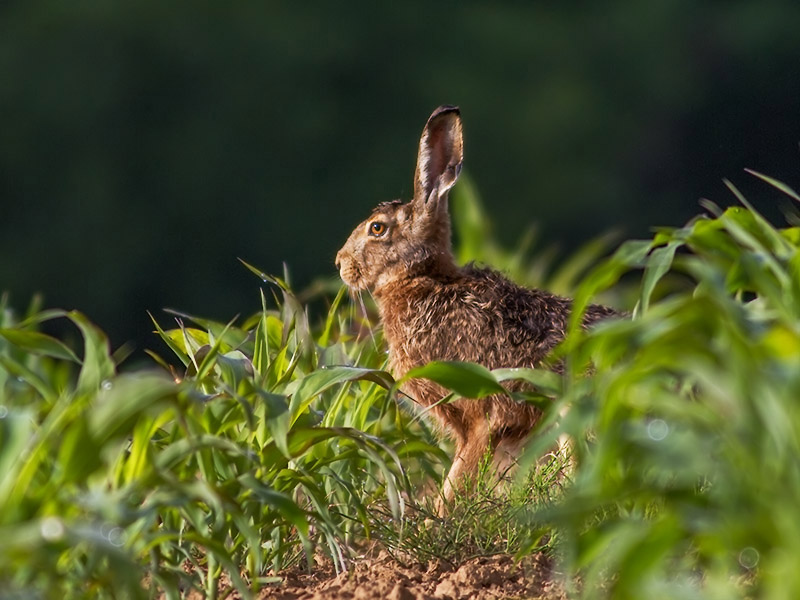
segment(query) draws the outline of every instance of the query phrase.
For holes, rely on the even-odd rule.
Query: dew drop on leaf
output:
[[[741,566],[749,570],[755,568],[759,562],[760,556],[759,552],[754,547],[745,547],[740,553],[738,559]]]
[[[116,547],[120,547],[124,545],[126,540],[126,536],[125,532],[122,528],[118,527],[113,527],[109,532],[107,537],[109,541],[112,545]]]
[[[41,534],[44,539],[48,541],[56,541],[62,538],[64,534],[64,527],[60,519],[51,516],[42,520],[40,527]]]
[[[662,419],[652,419],[647,426],[647,433],[650,438],[655,441],[661,441],[666,438],[669,432],[669,425]]]

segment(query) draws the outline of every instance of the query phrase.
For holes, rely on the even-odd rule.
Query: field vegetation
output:
[[[730,185],[735,205],[726,209],[704,202],[705,213],[683,227],[656,231],[652,239],[627,241],[610,253],[611,239],[600,238],[555,267],[550,253],[540,250],[531,258],[533,235],[512,252],[495,245],[478,199],[467,180],[452,199],[458,258],[495,265],[523,284],[539,285],[576,298],[572,331],[552,359],[565,361],[564,376],[542,369],[487,370],[475,364],[432,363],[408,375],[434,379],[461,397],[495,394],[507,380],[522,379],[530,384],[518,401],[539,403],[546,413],[510,485],[498,486],[492,477],[476,474],[472,492],[459,497],[446,518],[435,517],[432,507],[450,451],[403,395],[387,370],[385,349],[369,297],[351,300],[337,284],[322,284],[310,295],[295,295],[286,281],[244,264],[266,282],[253,316],[223,324],[183,314],[153,315],[154,341],[149,368],[124,368],[125,348],[113,352],[104,334],[81,312],[43,309],[36,303],[19,315],[3,297],[0,313],[0,597],[37,598],[178,598],[195,588],[211,599],[234,590],[244,598],[278,582],[285,568],[329,560],[342,572],[375,545],[403,561],[437,559],[455,564],[477,555],[549,553],[563,565],[569,592],[585,598],[795,598],[800,596],[800,263],[800,226],[790,210],[788,227],[771,225]],[[597,300],[630,311],[630,316],[581,332],[578,313]],[[571,436],[573,457],[546,456],[562,434]],[[54,319],[72,323],[74,332],[59,339],[43,332]],[[754,173],[798,202],[800,197],[781,183]]]

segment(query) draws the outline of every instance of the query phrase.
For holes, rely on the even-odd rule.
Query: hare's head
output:
[[[448,192],[457,180],[463,160],[462,130],[459,108],[451,106],[441,106],[435,110],[428,120],[421,137],[414,183],[414,198],[406,204],[399,201],[382,203],[374,209],[370,217],[357,226],[337,255],[336,264],[345,283],[354,291],[377,290],[394,281],[422,274],[431,274],[452,270],[454,266],[450,245],[450,222],[448,208]]]

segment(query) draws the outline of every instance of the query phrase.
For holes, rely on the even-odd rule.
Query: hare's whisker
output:
[[[364,321],[365,321],[376,352],[380,350],[379,349],[372,325],[368,315],[367,309],[363,297],[363,292],[359,290],[358,296],[360,303],[362,311]]]

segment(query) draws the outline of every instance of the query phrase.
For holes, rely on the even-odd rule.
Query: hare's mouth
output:
[[[350,293],[356,293],[363,290],[365,288],[361,272],[358,266],[351,263],[345,263],[340,270],[340,277],[345,284],[350,288]]]

